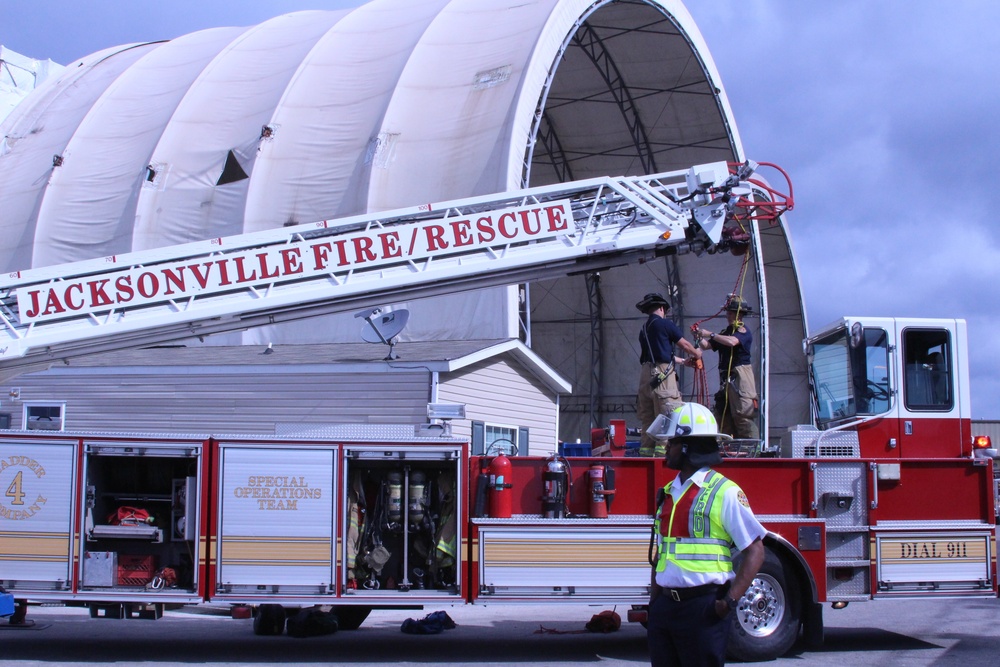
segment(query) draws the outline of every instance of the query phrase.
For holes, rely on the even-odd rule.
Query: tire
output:
[[[338,619],[340,630],[354,630],[358,629],[371,613],[372,609],[368,607],[339,606],[332,609]]]
[[[255,634],[261,636],[270,636],[283,634],[285,628],[286,618],[286,613],[283,607],[278,604],[262,604],[257,609],[253,622],[253,629]]]
[[[772,660],[787,653],[795,643],[799,634],[802,610],[797,581],[792,571],[786,572],[781,559],[769,549],[765,549],[764,564],[739,602],[729,638],[727,653],[730,659],[749,662]]]

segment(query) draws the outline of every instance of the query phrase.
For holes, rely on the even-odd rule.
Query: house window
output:
[[[24,412],[23,421],[25,430],[43,430],[62,431],[64,426],[64,418],[65,404],[57,403],[29,403],[24,405]]]
[[[472,421],[472,455],[480,455],[495,456],[502,453],[508,456],[528,453],[528,429],[512,426]]]

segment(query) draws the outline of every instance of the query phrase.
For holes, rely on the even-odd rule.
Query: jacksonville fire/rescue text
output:
[[[277,281],[298,279],[331,272],[363,269],[490,247],[542,239],[567,232],[572,217],[569,201],[511,208],[466,218],[447,218],[386,227],[375,227],[359,232],[340,234],[326,238],[285,243],[217,256],[168,262],[17,289],[21,322],[38,321],[129,306],[136,306]]]

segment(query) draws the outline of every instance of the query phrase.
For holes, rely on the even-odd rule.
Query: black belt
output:
[[[688,600],[697,597],[715,593],[720,587],[715,584],[706,584],[698,586],[685,588],[664,588],[663,593],[673,600],[678,602]]]

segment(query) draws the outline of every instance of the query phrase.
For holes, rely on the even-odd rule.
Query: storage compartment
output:
[[[458,548],[462,538],[457,518],[461,512],[460,501],[461,495],[459,469],[462,450],[413,447],[391,451],[348,449],[346,453],[346,475],[348,491],[345,524],[358,529],[349,531],[345,543],[344,586],[349,593],[380,595],[406,593],[410,595],[456,595],[460,592],[459,577],[461,563]]]
[[[82,583],[84,588],[118,587],[123,588],[148,587],[160,567],[173,570],[170,583],[156,590],[193,592],[196,588],[196,556],[193,547],[197,525],[197,481],[200,477],[201,447],[161,443],[109,443],[86,445],[84,465],[85,504],[83,533],[85,542]]]

